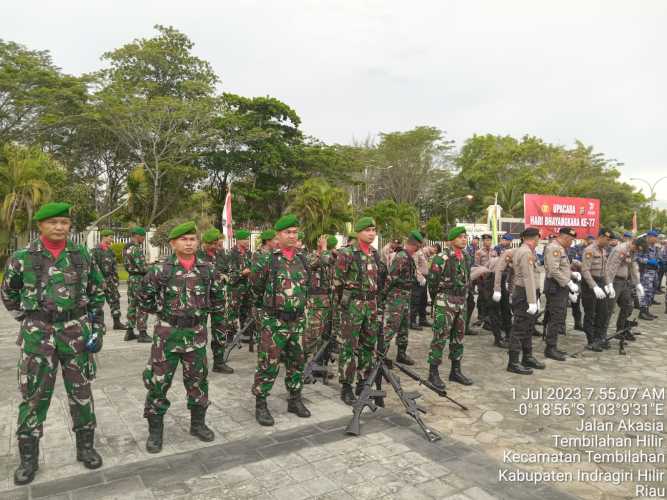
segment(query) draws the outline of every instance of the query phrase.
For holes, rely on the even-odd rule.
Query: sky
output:
[[[19,42],[33,49],[49,49],[56,64],[71,75],[100,69],[100,55],[136,38],[153,36],[153,24],[171,25],[187,34],[195,44],[194,53],[212,64],[222,81],[222,90],[248,96],[271,95],[289,104],[301,117],[304,132],[330,143],[348,144],[382,132],[405,130],[421,125],[437,126],[459,145],[473,134],[537,135],[549,142],[570,146],[578,139],[622,163],[622,179],[640,177],[652,183],[667,174],[666,101],[667,77],[667,0],[562,0],[556,1],[500,0],[337,0],[246,0],[114,0],[105,2],[86,0],[4,0],[0,38]],[[667,178],[656,189],[659,204],[667,208]]]

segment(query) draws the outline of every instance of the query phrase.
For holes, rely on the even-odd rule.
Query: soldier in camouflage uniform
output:
[[[417,284],[416,265],[413,256],[419,250],[424,238],[418,230],[412,230],[409,236],[405,248],[398,247],[389,267],[385,287],[385,324],[384,329],[385,345],[389,345],[392,339],[396,336],[397,353],[396,362],[408,365],[414,365],[414,361],[406,353],[408,345],[408,325],[410,321],[410,312],[412,291]]]
[[[225,256],[223,247],[224,237],[222,233],[216,228],[210,228],[202,234],[202,249],[197,252],[198,257],[208,262],[216,271],[216,277],[222,280],[220,285],[224,287],[226,279],[224,263]],[[225,332],[225,322],[224,311],[211,311],[211,349],[213,356],[213,364],[212,371],[219,373],[231,374],[235,371],[224,362],[225,344],[226,339]]]
[[[140,227],[135,227],[131,229],[132,239],[123,249],[123,259],[124,265],[128,273],[128,293],[127,330],[124,341],[138,340],[138,342],[148,343],[153,342],[147,333],[147,314],[138,307],[138,293],[141,287],[142,280],[146,273],[148,268],[143,248],[146,232],[144,228]],[[139,332],[138,338],[134,332],[135,326]]]
[[[303,345],[304,355],[306,360],[319,349],[320,342],[331,333],[333,282],[334,256],[333,251],[337,244],[336,236],[322,237],[318,241],[318,249],[308,256],[309,275],[306,330],[303,339]]]
[[[299,224],[295,215],[285,215],[278,220],[274,226],[277,233],[278,247],[271,252],[262,254],[253,265],[250,281],[255,298],[255,303],[260,304],[259,312],[260,322],[260,339],[257,365],[252,392],[256,399],[256,419],[259,424],[265,426],[273,426],[274,420],[267,406],[267,399],[278,375],[281,359],[285,365],[285,384],[289,394],[287,411],[303,418],[310,417],[310,412],[305,406],[301,398],[305,360],[301,344],[306,322],[304,313],[307,299],[308,272],[305,257],[297,251],[297,229]]]
[[[370,217],[363,217],[355,223],[356,238],[351,245],[340,249],[337,256],[334,275],[334,285],[340,300],[339,306],[340,314],[342,345],[339,356],[339,380],[341,384],[341,398],[347,405],[354,405],[355,399],[351,386],[356,377],[358,393],[362,388],[361,382],[368,376],[377,343],[381,317],[380,311],[382,284],[386,275],[378,253],[370,244],[376,239],[375,221]]]
[[[225,269],[228,279],[226,290],[227,302],[225,313],[225,335],[230,338],[234,336],[239,328],[243,327],[252,317],[252,295],[248,277],[251,271],[252,261],[250,246],[250,232],[243,229],[234,231],[236,245],[225,255]],[[255,325],[251,325],[246,331],[247,335],[254,337]]]
[[[103,460],[93,447],[96,422],[91,386],[95,373],[94,353],[101,349],[105,332],[103,307],[104,303],[104,278],[85,247],[67,240],[71,225],[70,205],[65,203],[48,203],[39,209],[33,218],[39,225],[40,237],[10,257],[5,268],[1,294],[4,305],[20,323],[17,345],[21,346],[21,356],[18,366],[18,375],[21,400],[18,412],[17,435],[21,462],[14,475],[14,484],[21,485],[30,483],[38,469],[39,457],[39,443],[53,392],[58,366],[62,365],[63,380],[68,399],[76,439],[77,459],[90,469],[100,468]]]
[[[643,320],[651,321],[658,318],[651,313],[649,308],[654,302],[654,297],[658,281],[659,259],[659,250],[656,244],[658,235],[657,231],[652,230],[647,232],[645,237],[648,244],[648,249],[637,253],[635,257],[639,269],[641,282],[645,293],[640,300],[640,313],[638,317]]]
[[[148,391],[145,402],[144,417],[148,420],[149,434],[145,449],[150,453],[157,453],[162,450],[163,418],[170,405],[167,395],[180,360],[183,371],[183,380],[187,396],[187,406],[191,413],[190,434],[206,442],[214,441],[214,432],[205,425],[205,414],[209,405],[207,373],[207,334],[206,323],[209,313],[222,311],[224,304],[223,278],[216,276],[216,270],[212,264],[196,255],[198,243],[195,222],[187,222],[174,227],[169,234],[170,244],[174,252],[162,266],[153,266],[143,279],[137,302],[143,311],[156,314],[158,318],[154,331],[153,344],[147,366],[143,374],[144,384]]]
[[[111,248],[113,241],[113,231],[109,230],[103,230],[100,232],[101,240],[99,245],[94,248],[92,252],[93,260],[100,270],[105,280],[105,288],[106,302],[109,304],[113,321],[113,328],[116,330],[124,330],[128,327],[121,322],[120,298],[120,294],[118,290],[119,283],[119,279],[116,266],[116,258],[115,254]]]
[[[429,376],[429,381],[435,385],[444,389],[445,385],[439,375],[439,367],[441,363],[445,346],[449,341],[449,357],[451,361],[451,368],[449,380],[470,386],[473,382],[461,372],[461,359],[464,351],[463,342],[465,329],[466,307],[466,299],[470,284],[470,271],[464,253],[467,241],[465,228],[459,226],[451,229],[448,235],[449,246],[445,248],[441,254],[434,257],[428,277],[428,285],[435,309],[435,318],[433,326],[433,336],[428,361],[430,367]]]

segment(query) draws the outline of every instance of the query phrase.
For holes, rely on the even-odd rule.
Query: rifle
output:
[[[378,407],[375,402],[376,397],[384,398],[387,394],[381,390],[373,389],[372,386],[376,379],[382,368],[387,349],[383,352],[378,354],[375,360],[375,363],[366,379],[362,383],[362,389],[360,394],[353,406],[353,418],[345,430],[346,434],[359,436],[361,434],[360,425],[360,417],[365,407],[368,407],[372,412],[376,411]]]
[[[327,374],[328,376],[327,364],[331,361],[333,361],[333,352],[337,342],[332,338],[327,338],[326,341],[308,363],[303,373],[303,382],[309,384],[316,383],[316,377],[321,376],[323,384],[327,385]]]
[[[618,338],[619,342],[619,355],[626,355],[625,346],[626,341],[625,336],[626,333],[630,332],[634,325],[630,325],[617,332],[612,336],[606,336],[604,342],[606,342],[613,339]],[[586,347],[569,355],[572,357],[575,357],[589,349]]]
[[[414,380],[420,385],[426,387],[440,396],[445,398],[457,405],[462,409],[468,411],[467,407],[450,397],[448,395],[445,389],[441,389],[435,386],[427,380],[424,379],[411,369],[399,363],[386,359],[387,363],[390,368],[394,366],[398,368],[402,372]]]
[[[245,325],[238,331],[235,334],[231,342],[226,347],[223,358],[223,359],[226,364],[232,352],[235,348],[242,349],[242,340],[249,340],[250,336],[243,336],[243,334],[254,322],[254,318],[252,317],[247,320]]]

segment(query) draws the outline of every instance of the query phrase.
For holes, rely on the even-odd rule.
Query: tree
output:
[[[445,237],[444,232],[443,225],[439,217],[435,216],[429,219],[426,224],[425,228],[428,239],[436,241],[443,241]]]
[[[363,214],[374,218],[378,232],[385,238],[395,239],[405,237],[410,230],[418,227],[418,214],[415,207],[406,203],[397,204],[394,200],[383,200],[365,210]]]
[[[291,193],[292,200],[287,210],[296,214],[299,218],[306,237],[306,241],[312,248],[319,237],[324,234],[334,234],[338,232],[344,232],[346,222],[351,221],[351,213],[348,194],[342,189],[333,187],[321,179],[309,179]]]

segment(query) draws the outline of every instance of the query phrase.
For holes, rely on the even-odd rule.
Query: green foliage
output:
[[[301,228],[305,233],[307,246],[314,247],[319,237],[325,234],[333,234],[344,231],[345,223],[351,220],[351,211],[349,205],[349,196],[344,190],[330,186],[327,182],[321,179],[309,179],[291,193],[292,200],[287,210],[296,214],[301,222]]]
[[[383,200],[365,210],[362,215],[374,217],[378,233],[383,235],[383,237],[392,239],[406,237],[409,231],[418,226],[418,214],[415,207],[406,203],[397,204],[394,200]]]
[[[115,242],[117,243],[112,243],[110,248],[111,248],[114,253],[116,261],[119,264],[123,262],[123,257],[122,253],[124,246],[125,248],[125,243],[119,242]]]
[[[445,238],[444,230],[442,222],[440,218],[436,216],[429,218],[426,224],[425,228],[426,234],[428,239],[436,241],[443,241]]]

